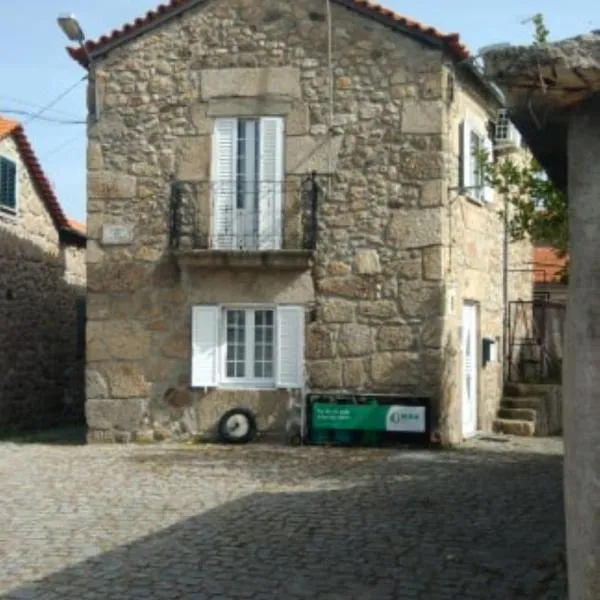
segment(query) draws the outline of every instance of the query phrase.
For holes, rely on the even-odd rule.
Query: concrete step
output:
[[[525,437],[530,437],[535,435],[535,424],[531,421],[496,418],[493,423],[493,432]]]
[[[501,401],[501,408],[516,409],[538,409],[540,405],[541,399],[535,396],[531,396],[529,397],[504,397]]]
[[[536,410],[529,408],[507,408],[501,407],[498,413],[499,419],[527,421],[535,422],[536,418]]]

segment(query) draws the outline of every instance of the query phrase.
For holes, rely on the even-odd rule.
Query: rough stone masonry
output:
[[[455,69],[439,50],[334,4],[333,56],[334,118],[330,129],[326,29],[323,3],[311,0],[289,3],[237,0],[203,4],[96,58],[100,119],[89,128],[88,165],[88,279],[87,416],[91,441],[131,440],[134,436],[160,438],[212,431],[218,416],[228,407],[241,404],[257,410],[260,429],[281,430],[288,409],[289,393],[281,391],[190,390],[190,308],[197,303],[249,302],[294,303],[306,306],[306,388],[419,393],[433,396],[444,438],[457,442],[460,437],[457,379],[459,371],[456,311],[465,295],[481,304],[481,325],[495,336],[501,335],[501,269],[497,268],[502,231],[496,207],[475,205],[447,191],[457,184],[458,139],[447,132],[458,130],[448,93],[448,76]],[[326,197],[318,209],[318,245],[312,268],[301,271],[237,271],[180,267],[167,249],[169,178],[210,180],[211,138],[215,118],[224,114],[285,116],[286,174],[331,173]],[[493,364],[482,379],[482,427],[489,423],[500,396],[500,369]],[[472,81],[458,73],[455,98],[465,93],[484,114],[494,102]],[[132,233],[130,242],[117,246],[102,244],[103,226],[124,224]]]

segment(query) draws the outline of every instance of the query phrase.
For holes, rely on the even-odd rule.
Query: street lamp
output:
[[[57,19],[59,26],[68,38],[70,41],[77,42],[83,46],[85,39],[85,35],[75,15],[71,14],[62,14]]]
[[[78,43],[86,57],[88,69],[88,79],[91,89],[92,95],[88,94],[88,103],[90,111],[94,116],[95,120],[99,119],[98,108],[97,88],[95,78],[94,67],[91,55],[89,53],[85,43],[85,35],[75,15],[71,14],[61,14],[57,19],[58,25],[66,36],[70,41]]]

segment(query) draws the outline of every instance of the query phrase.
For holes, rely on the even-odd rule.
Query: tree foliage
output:
[[[501,198],[512,207],[510,211],[509,230],[511,237],[515,242],[528,236],[535,242],[548,244],[555,248],[559,257],[566,257],[568,246],[568,229],[566,196],[552,184],[537,161],[532,157],[524,159],[523,156],[505,154],[500,156],[488,157],[482,154],[483,173],[487,184],[492,186]],[[543,15],[537,13],[531,20],[535,26],[534,45],[542,45],[547,43],[549,32],[545,25]],[[567,277],[567,266],[558,277],[564,282]],[[500,216],[504,219],[504,210]]]

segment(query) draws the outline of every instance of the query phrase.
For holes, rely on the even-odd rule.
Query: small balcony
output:
[[[323,179],[314,173],[303,177],[291,176],[282,181],[251,180],[247,178],[228,181],[172,181],[169,214],[169,247],[181,264],[209,268],[272,268],[302,270],[309,268],[316,245],[318,207],[323,188]]]

